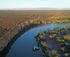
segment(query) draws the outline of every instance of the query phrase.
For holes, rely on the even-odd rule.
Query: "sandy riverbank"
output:
[[[20,37],[25,32],[31,28],[32,28],[40,25],[39,24],[29,24],[29,25],[27,25],[24,27],[18,30],[18,28],[16,30],[14,30],[10,33],[10,31],[8,32],[8,34],[4,35],[0,41],[0,57],[5,57],[6,54],[9,52],[9,50],[18,37]],[[10,34],[9,33],[10,33]],[[9,35],[8,35],[9,34]]]

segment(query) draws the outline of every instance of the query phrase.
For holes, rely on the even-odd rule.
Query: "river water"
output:
[[[65,24],[67,23],[63,24],[50,24],[42,26],[41,26],[34,28],[31,29],[26,32],[19,37],[14,43],[7,54],[6,57],[43,57],[43,54],[41,50],[35,52],[31,49],[36,45],[37,45],[35,37],[40,30],[45,31],[49,28],[53,29],[57,27],[59,27],[63,28],[63,27],[68,25],[69,27],[70,25],[70,23]]]

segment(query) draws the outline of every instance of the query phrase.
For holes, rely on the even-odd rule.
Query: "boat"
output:
[[[33,49],[33,51],[38,51],[39,49],[39,47],[38,46],[34,46]]]

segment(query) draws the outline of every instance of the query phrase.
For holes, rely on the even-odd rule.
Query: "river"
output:
[[[53,29],[57,27],[61,27],[62,28],[67,25],[69,25],[70,27],[70,23],[65,24],[67,23],[63,24],[50,24],[42,26],[41,26],[34,28],[31,29],[26,32],[19,37],[14,43],[11,47],[9,51],[6,56],[7,57],[43,57],[43,54],[41,50],[35,52],[31,49],[36,45],[37,45],[37,43],[35,37],[40,30],[45,31],[49,28]]]

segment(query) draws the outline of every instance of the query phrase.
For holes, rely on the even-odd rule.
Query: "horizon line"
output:
[[[9,9],[11,8],[7,9],[0,9],[1,10],[70,10],[70,8],[50,8],[42,7],[38,7],[36,8],[13,8]]]

